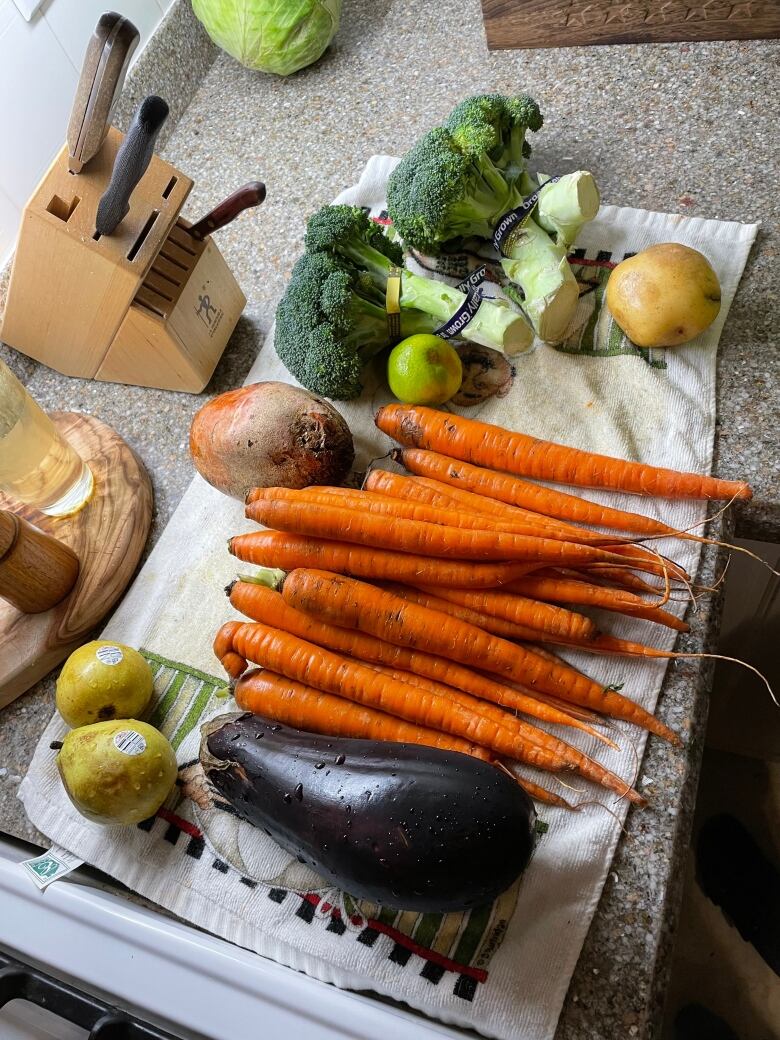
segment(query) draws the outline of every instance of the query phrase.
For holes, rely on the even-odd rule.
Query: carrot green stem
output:
[[[280,591],[288,572],[282,569],[263,566],[259,566],[256,573],[252,575],[240,574],[237,575],[237,580],[253,584],[264,586],[276,591]]]

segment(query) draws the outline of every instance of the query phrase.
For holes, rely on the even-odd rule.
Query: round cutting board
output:
[[[150,528],[153,500],[150,479],[141,461],[113,429],[91,415],[56,411],[49,415],[63,435],[91,468],[96,485],[89,503],[73,516],[58,518],[48,517],[31,507],[21,505],[0,494],[0,508],[9,509],[71,547],[80,559],[80,572],[74,588],[64,600],[45,613],[25,614],[0,599],[0,708],[20,695],[69,655],[116,604],[131,579],[142,554]]]

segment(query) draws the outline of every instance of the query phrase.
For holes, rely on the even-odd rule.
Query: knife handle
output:
[[[72,173],[79,173],[101,148],[107,132],[113,106],[121,91],[131,57],[140,39],[139,31],[128,19],[113,12],[107,12],[101,16],[87,48],[74,101],[68,128],[69,168]]]
[[[231,223],[240,213],[249,208],[257,206],[263,202],[266,196],[266,187],[261,181],[254,181],[246,184],[237,190],[188,229],[190,236],[200,240]]]
[[[125,138],[117,152],[110,182],[99,202],[96,219],[96,230],[101,235],[110,235],[129,212],[129,201],[133,191],[141,179],[150,163],[157,137],[169,111],[167,103],[159,97],[152,95],[142,101]]]

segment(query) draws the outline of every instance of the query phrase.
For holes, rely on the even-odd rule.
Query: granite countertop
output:
[[[440,0],[426,5],[408,0],[345,0],[342,28],[326,56],[315,67],[284,81],[250,72],[213,48],[195,22],[186,0],[179,0],[130,74],[118,122],[124,127],[139,98],[153,91],[172,101],[172,114],[159,150],[196,179],[184,215],[195,218],[236,186],[258,176],[268,184],[268,200],[256,216],[241,219],[220,233],[220,247],[248,297],[247,309],[204,395],[194,396],[66,378],[0,346],[0,352],[44,407],[85,410],[112,424],[141,456],[152,476],[155,494],[154,542],[193,475],[186,444],[190,418],[205,398],[240,384],[260,348],[301,243],[305,217],[355,180],[370,154],[401,154],[423,129],[438,122],[467,91],[529,89],[541,102],[549,129],[535,136],[535,152],[540,168],[558,171],[586,167],[594,172],[606,202],[763,224],[720,342],[716,466],[719,476],[750,479],[756,498],[734,510],[726,531],[774,542],[780,534],[779,412],[776,393],[780,363],[770,335],[779,297],[772,265],[777,250],[778,200],[772,175],[780,148],[769,117],[777,94],[780,47],[777,42],[723,42],[488,53],[477,0]],[[641,777],[653,795],[653,810],[631,813],[565,1003],[557,1036],[568,1039],[657,1036],[699,771],[711,667],[698,661],[670,664],[659,707],[660,718],[687,734],[684,755],[652,739],[642,764]],[[25,818],[15,790],[53,708],[53,681],[50,677],[0,713],[0,831],[43,842]],[[716,641],[721,605],[715,596],[692,617],[692,632],[680,640],[681,649],[702,650]],[[710,585],[718,564],[711,547],[704,552],[698,580]]]

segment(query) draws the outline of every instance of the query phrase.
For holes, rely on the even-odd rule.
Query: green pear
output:
[[[68,732],[64,739],[56,761],[65,790],[80,813],[92,821],[109,825],[134,825],[154,815],[166,799],[176,779],[177,764],[174,752],[169,742],[158,730],[146,723],[133,719],[115,720],[78,727]]]
[[[144,714],[153,693],[153,677],[150,667],[142,655],[135,649],[115,642],[97,640],[85,644],[72,653],[65,663],[56,684],[56,706],[64,721],[73,728],[111,719],[135,717]]]

